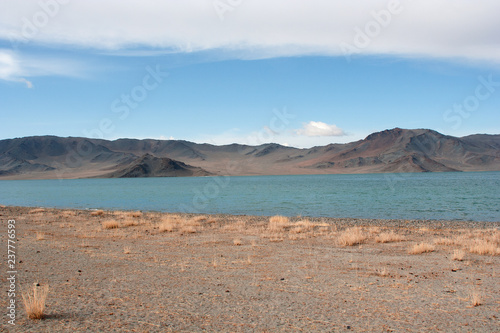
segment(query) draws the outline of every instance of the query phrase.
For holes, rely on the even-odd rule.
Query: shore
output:
[[[15,332],[274,332],[389,332],[394,331],[497,332],[500,322],[500,287],[498,283],[500,269],[500,222],[426,221],[215,215],[176,214],[149,212],[97,211],[0,206],[0,215],[6,236],[8,220],[15,220],[17,242],[16,263],[18,287],[27,292],[36,283],[49,286],[44,320],[29,320],[18,292],[16,326],[9,325],[4,315],[1,328]],[[3,296],[0,305],[5,310],[9,299]],[[7,263],[7,250],[2,252],[2,263]]]

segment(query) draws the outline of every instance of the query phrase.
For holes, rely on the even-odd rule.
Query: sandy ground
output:
[[[0,305],[3,310],[1,331],[24,332],[352,332],[498,332],[500,328],[500,222],[484,223],[441,221],[421,221],[293,218],[289,220],[264,217],[212,215],[176,215],[151,212],[105,212],[7,207],[1,207],[2,263],[3,276],[7,276],[7,221],[15,218],[17,235],[16,263],[18,289],[30,291],[34,283],[50,286],[43,320],[29,320],[19,295],[16,326],[8,325],[6,292]],[[410,254],[414,246],[424,242],[430,252]],[[7,291],[8,286],[2,278],[2,289]],[[114,223],[118,228],[106,229]]]

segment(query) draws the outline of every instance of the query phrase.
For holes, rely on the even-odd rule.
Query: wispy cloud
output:
[[[0,49],[0,80],[11,81],[16,82],[20,82],[25,83],[28,88],[32,88],[33,86],[32,82],[28,81],[27,79],[23,77],[23,71],[19,62],[19,61],[11,51],[5,50]]]
[[[301,0],[256,0],[240,2],[226,1],[233,7],[224,13],[224,20],[213,5],[214,1],[185,0],[181,1],[134,1],[110,0],[103,2],[98,0],[72,1],[55,9],[44,9],[40,4],[44,1],[0,1],[0,39],[54,45],[66,45],[115,52],[131,50],[140,54],[140,47],[150,48],[145,54],[156,54],[155,50],[183,53],[206,50],[222,50],[231,52],[234,58],[258,58],[303,55],[344,55],[341,45],[356,45],[356,53],[363,54],[452,58],[500,61],[500,21],[497,16],[500,11],[500,0],[483,0],[479,3],[467,0],[389,0],[334,1],[312,0],[305,2]],[[39,19],[45,15],[48,19],[43,22]]]
[[[56,76],[79,77],[84,76],[85,70],[85,66],[73,60],[50,57],[38,56],[26,56],[10,50],[4,49],[0,49],[0,80],[24,83],[29,88],[33,88],[33,84],[30,78],[42,76]]]
[[[310,121],[309,123],[305,123],[302,128],[295,131],[296,134],[306,136],[312,137],[325,136],[343,136],[347,134],[344,131],[333,124],[327,124],[323,122]]]

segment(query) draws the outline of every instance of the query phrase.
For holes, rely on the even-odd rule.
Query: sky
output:
[[[448,135],[461,136],[478,133],[500,134],[500,2],[496,0],[471,1],[467,0],[361,0],[357,1],[295,0],[187,0],[179,1],[85,0],[1,0],[0,8],[0,139],[39,135],[75,136],[110,139],[125,138],[175,139],[215,144],[242,143],[256,145],[272,142],[303,148],[359,140],[374,132],[392,128],[429,128]]]

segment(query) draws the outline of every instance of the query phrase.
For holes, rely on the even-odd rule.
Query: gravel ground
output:
[[[34,283],[49,284],[50,290],[46,303],[45,319],[29,320],[18,291],[16,326],[9,325],[7,316],[3,315],[1,331],[22,332],[403,332],[443,331],[448,332],[499,332],[500,295],[499,272],[500,222],[421,221],[309,218],[306,227],[298,227],[305,218],[293,218],[288,224],[271,230],[268,217],[216,215],[181,215],[182,222],[170,231],[161,231],[160,226],[173,215],[162,213],[103,212],[15,207],[0,207],[2,242],[7,243],[7,221],[15,218],[18,244],[16,251],[17,287],[27,291]],[[352,246],[343,246],[341,240],[345,229],[358,226],[365,239]],[[430,253],[409,254],[409,249],[421,241],[432,245],[435,249]],[[490,244],[494,251],[482,255],[472,252],[469,244]],[[377,237],[391,231],[405,239],[378,244]],[[5,244],[2,254],[2,269],[7,276],[7,253]],[[104,229],[103,221],[118,221],[118,229]],[[456,251],[463,251],[463,260],[452,260]],[[8,299],[5,295],[0,304],[5,313]],[[481,305],[473,306],[473,296],[479,297]],[[3,289],[7,292],[8,286],[3,278]]]

